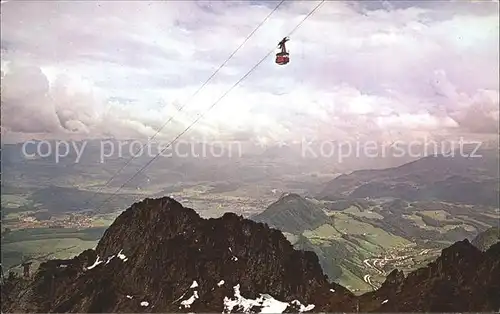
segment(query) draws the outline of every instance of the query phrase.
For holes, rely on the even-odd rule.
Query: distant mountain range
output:
[[[418,312],[471,312],[497,311],[500,307],[500,285],[500,244],[493,245],[484,253],[465,240],[456,243],[444,250],[439,258],[427,267],[413,272],[406,277],[401,272],[393,271],[380,289],[357,297],[340,285],[328,282],[314,253],[295,250],[280,231],[230,213],[216,219],[202,219],[192,210],[169,198],[145,200],[132,206],[121,214],[108,229],[94,250],[88,250],[69,260],[51,260],[42,264],[32,279],[26,280],[10,275],[2,285],[2,312],[97,312],[101,313],[160,312],[276,313],[289,312],[379,312],[397,311]]]
[[[397,198],[411,201],[426,200],[432,200],[477,205],[499,206],[499,153],[497,149],[476,151],[475,155],[479,155],[483,157],[463,157],[457,152],[454,157],[439,156],[428,156],[398,167],[378,170],[365,170],[355,171],[350,174],[341,175],[328,183],[318,197],[322,199],[335,200],[342,198],[368,198],[372,199],[385,198]]]

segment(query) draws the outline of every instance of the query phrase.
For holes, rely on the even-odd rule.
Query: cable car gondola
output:
[[[281,50],[280,52],[276,54],[276,58],[275,62],[279,65],[286,65],[288,62],[289,64],[289,54],[286,50],[286,46],[285,45],[286,41],[289,41],[289,39],[290,38],[286,37],[279,42],[278,46]]]

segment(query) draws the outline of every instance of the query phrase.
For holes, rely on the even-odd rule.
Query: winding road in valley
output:
[[[381,259],[380,255],[375,258],[371,258],[363,260],[363,264],[366,266],[368,271],[372,270],[379,275],[384,277],[388,274],[382,269],[389,263],[396,268],[400,262],[409,259],[411,259],[416,256],[420,256],[430,254],[434,250],[430,249],[425,249],[418,252],[413,252],[407,255],[403,255],[389,254]],[[372,282],[372,278],[370,274],[366,274],[362,277],[364,281],[371,286],[376,289],[378,284]]]

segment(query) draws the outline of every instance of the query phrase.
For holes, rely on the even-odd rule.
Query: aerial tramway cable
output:
[[[98,211],[110,200],[120,192],[122,188],[130,182],[138,175],[143,171],[161,155],[167,149],[177,140],[188,131],[209,111],[214,107],[227,95],[237,86],[245,79],[266,59],[272,54],[273,54],[275,49],[273,48],[242,77],[232,86],[216,101],[203,113],[198,115],[198,118],[193,121],[188,127],[179,134],[161,151],[156,155],[142,167],[131,177],[124,183],[109,197],[100,205],[96,211]],[[307,14],[304,18],[287,36],[289,36],[295,32],[325,1],[326,0],[322,0],[312,11]]]
[[[271,16],[283,3],[286,0],[281,0],[278,4],[255,28],[245,39],[218,68],[189,98],[178,110],[180,113],[184,108],[212,79],[232,58],[244,45],[254,34]],[[143,151],[147,144],[146,143],[134,154],[132,156],[117,172],[113,174],[109,180],[101,187],[85,202],[85,206],[87,206],[91,200],[95,198],[100,191],[104,188],[110,184],[112,180],[124,170],[136,157],[138,152]],[[165,127],[174,117],[173,114],[156,132],[149,140],[153,140]]]

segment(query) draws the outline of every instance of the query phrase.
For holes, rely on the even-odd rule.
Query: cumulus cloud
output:
[[[459,134],[498,134],[499,97],[498,2],[440,2],[418,1],[378,2],[328,1],[293,34],[289,43],[291,62],[283,67],[277,66],[270,57],[209,111],[212,105],[309,13],[317,2],[286,2],[279,9],[196,97],[190,97],[275,6],[274,2],[223,1],[205,2],[134,2],[104,1],[60,2],[10,1],[2,4],[2,132],[4,138],[61,137],[68,136],[134,138],[154,136],[167,120],[173,119],[157,137],[172,138],[204,114],[187,135],[223,139],[254,140],[264,138],[272,141],[295,140],[306,137],[335,140],[367,138],[386,139],[395,135],[407,138],[423,135],[448,136]]]
[[[13,67],[12,72],[5,75],[2,79],[2,126],[15,132],[29,132],[33,133],[40,132],[55,132],[60,131],[61,127],[56,112],[55,105],[48,95],[49,85],[48,81],[39,68],[33,67]]]

